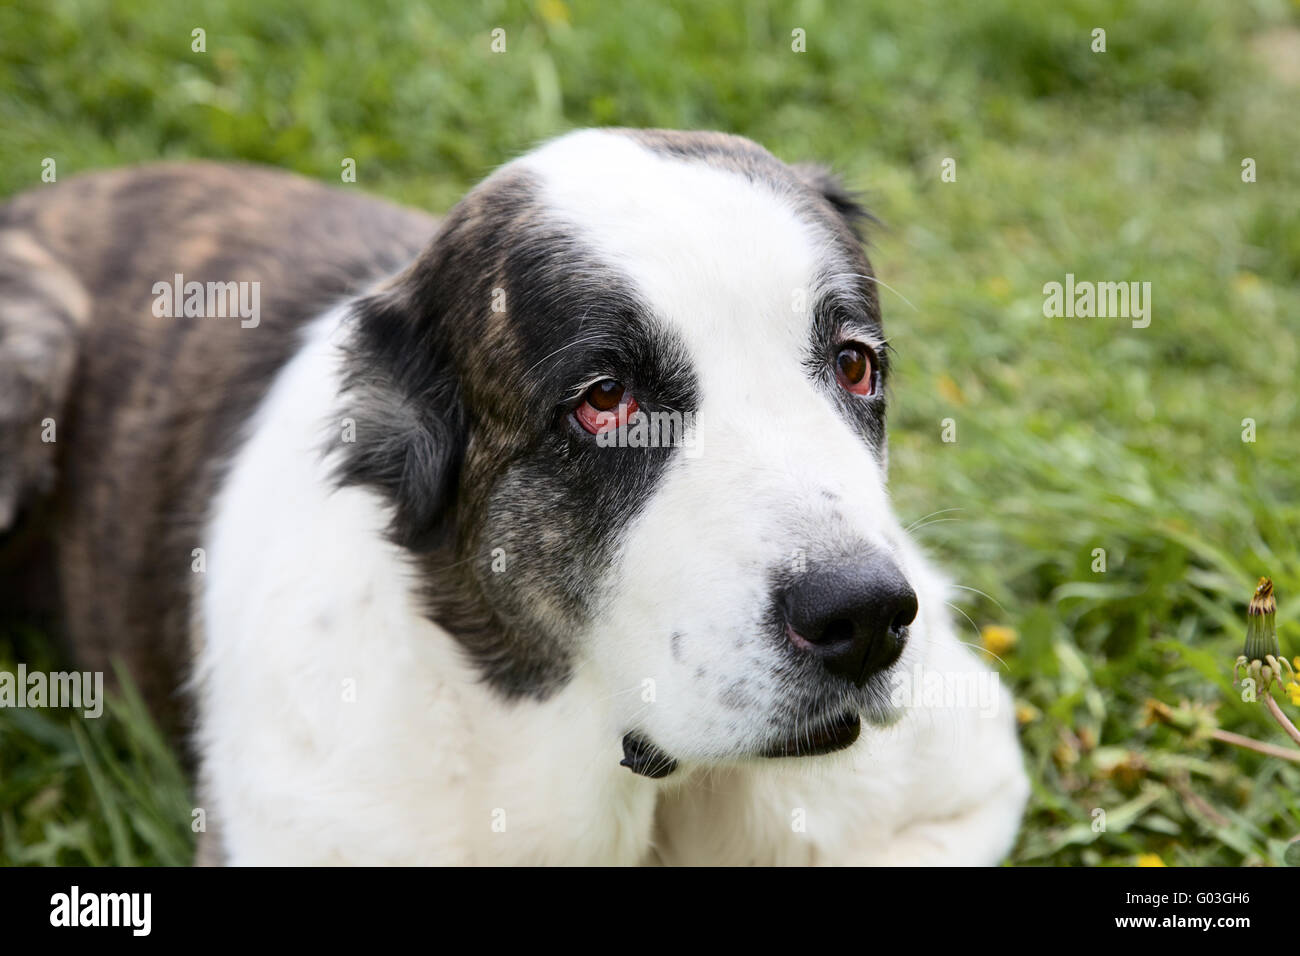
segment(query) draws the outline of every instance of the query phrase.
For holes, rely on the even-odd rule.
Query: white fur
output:
[[[920,610],[899,669],[955,672],[983,669],[953,635],[943,603],[943,585],[909,541],[888,506],[883,468],[806,373],[808,315],[793,307],[831,255],[829,238],[798,216],[789,198],[702,164],[661,158],[620,135],[572,134],[519,161],[541,178],[546,208],[623,274],[686,343],[701,387],[697,456],[678,455],[622,541],[573,681],[545,703],[504,704],[465,663],[450,636],[422,616],[411,567],[381,533],[390,517],[378,496],[355,488],[335,490],[321,449],[337,428],[341,307],[319,319],[255,417],[212,511],[199,609],[204,644],[198,667],[203,768],[223,846],[234,863],[995,863],[1010,847],[1027,791],[1006,692],[994,717],[969,707],[911,705],[889,728],[865,727],[858,744],[832,757],[759,761],[734,759],[766,742],[758,711],[787,691],[770,675],[776,652],[758,626],[771,567],[805,549],[810,557],[866,543],[891,553],[918,594]],[[662,783],[619,767],[621,735],[634,724],[684,765]],[[721,701],[726,689],[743,690],[751,710]]]

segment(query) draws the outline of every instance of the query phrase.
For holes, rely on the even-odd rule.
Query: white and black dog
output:
[[[944,603],[944,587],[893,516],[886,491],[885,390],[890,376],[876,287],[857,230],[862,210],[824,170],[786,165],[748,140],[716,133],[605,130],[571,133],[501,168],[441,221],[285,174],[236,165],[168,165],[88,175],[19,196],[0,209],[0,500],[9,586],[50,611],[87,667],[121,657],[169,726],[191,724],[206,825],[199,860],[231,863],[994,864],[1012,845],[1027,792],[1009,696],[995,684],[981,700],[917,691],[993,675],[955,637]]]

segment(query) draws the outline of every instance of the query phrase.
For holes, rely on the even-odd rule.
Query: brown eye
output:
[[[584,395],[584,402],[591,405],[595,409],[602,412],[614,410],[622,401],[626,391],[622,384],[613,379],[603,379],[590,387]]]
[[[874,355],[868,347],[855,342],[849,342],[840,347],[835,359],[836,380],[850,393],[863,396],[873,394],[875,381]]]
[[[637,402],[620,382],[607,378],[599,381],[588,388],[573,415],[584,429],[593,434],[598,434],[626,423],[628,418],[638,410]]]

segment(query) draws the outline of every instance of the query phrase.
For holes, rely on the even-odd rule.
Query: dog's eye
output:
[[[850,393],[864,396],[873,394],[875,382],[875,367],[874,354],[870,348],[857,342],[850,342],[841,346],[835,358],[835,368],[837,380]]]
[[[623,384],[610,377],[599,381],[588,388],[574,413],[575,417],[585,430],[594,435],[623,425],[637,409],[637,403]]]

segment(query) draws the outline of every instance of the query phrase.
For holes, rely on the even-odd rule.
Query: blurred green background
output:
[[[825,160],[861,191],[880,220],[871,249],[885,292],[886,322],[898,354],[892,425],[892,488],[901,515],[964,589],[953,602],[968,639],[997,649],[1016,698],[1035,793],[1012,862],[1070,864],[1277,864],[1300,829],[1300,768],[1145,721],[1146,701],[1193,702],[1200,720],[1285,745],[1263,708],[1238,701],[1229,672],[1243,639],[1245,603],[1259,574],[1276,579],[1283,652],[1300,655],[1300,493],[1297,333],[1300,304],[1300,6],[1280,0],[1017,3],[789,3],[624,5],[556,0],[533,3],[247,2],[182,4],[19,0],[0,7],[0,196],[37,186],[44,157],[56,158],[61,179],[92,168],[183,156],[261,161],[338,183],[342,158],[356,159],[359,188],[442,212],[489,170],[550,135],[586,124],[716,128],[755,138],[785,160]],[[74,721],[66,712],[0,711],[0,863],[187,862],[191,835],[186,780],[134,701],[124,700],[102,721]],[[1152,283],[1152,323],[1043,317],[1043,283],[1078,278]],[[0,641],[0,664],[64,665],[37,635],[9,627]],[[506,53],[490,52],[492,29],[505,29]],[[957,182],[941,182],[941,162],[956,159]],[[1245,157],[1256,160],[1257,183],[1241,181]],[[191,51],[193,29],[206,30],[206,53]],[[955,421],[957,442],[941,442],[941,421]],[[793,29],[806,31],[806,53],[792,52]],[[1092,52],[1094,28],[1106,30],[1106,52]],[[1106,549],[1106,572],[1093,571],[1095,548]],[[1105,833],[1091,827],[1097,808],[1108,814]],[[1255,442],[1242,441],[1245,418],[1256,422]]]

